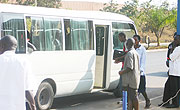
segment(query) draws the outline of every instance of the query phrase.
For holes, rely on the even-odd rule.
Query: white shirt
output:
[[[25,107],[25,90],[32,90],[30,83],[29,76],[31,73],[31,68],[27,60],[24,59],[17,56],[14,52],[15,51],[7,51],[0,55],[0,109],[3,110],[26,110]]]
[[[142,44],[140,47],[136,49],[137,53],[138,53],[139,57],[140,68],[141,76],[144,76],[145,75],[145,71],[146,57],[146,50],[144,46]]]
[[[171,59],[169,63],[169,75],[176,76],[180,76],[180,46],[179,46],[175,48],[172,54],[170,54],[170,59]]]

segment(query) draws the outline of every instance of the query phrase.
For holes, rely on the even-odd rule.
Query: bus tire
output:
[[[37,93],[36,94],[35,100],[36,102],[36,106],[38,110],[46,110],[50,109],[53,103],[54,95],[53,89],[50,83],[46,82],[42,82],[38,89]]]

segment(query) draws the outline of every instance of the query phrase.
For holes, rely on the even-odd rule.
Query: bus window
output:
[[[68,50],[92,50],[94,48],[93,45],[94,41],[93,43],[93,39],[92,36],[93,38],[92,22],[91,22],[87,20],[76,20],[72,19],[70,20],[66,19],[64,20],[65,30],[65,47],[66,45],[65,49]]]
[[[66,20],[65,18],[64,23],[65,30],[64,28],[65,34],[65,49],[68,50],[72,50],[72,49],[71,46],[72,48],[71,43],[71,38],[70,31],[71,33],[70,28],[70,20]]]
[[[46,45],[45,43],[46,47],[46,50],[50,51],[57,50],[62,50],[63,48],[63,43],[62,30],[62,26],[61,21],[60,19],[52,18],[44,18],[45,33],[45,37]]]
[[[41,17],[26,17],[27,29],[29,33],[29,36],[27,36],[30,40],[31,43],[36,47],[37,51],[44,51],[45,49],[45,42],[44,33],[44,29],[43,18]]]
[[[88,21],[89,31],[89,48],[90,50],[94,50],[94,35],[93,32],[94,34],[93,27],[93,22],[92,21]]]
[[[26,51],[26,42],[25,33],[24,20],[24,16],[19,14],[3,13],[2,16],[2,28],[1,30],[2,36],[8,35],[12,35],[13,36],[17,39],[18,43],[18,46],[16,50],[16,53],[25,53]]]
[[[136,33],[134,25],[129,23],[125,23],[113,22],[112,24],[113,38],[113,46],[114,44],[113,49],[123,49],[123,43],[121,42],[120,41],[118,37],[120,32],[123,32],[126,36],[127,38],[134,37],[132,36],[136,34]]]

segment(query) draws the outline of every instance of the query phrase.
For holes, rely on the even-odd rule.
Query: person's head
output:
[[[119,34],[119,39],[121,42],[125,42],[126,40],[126,35],[122,32],[120,33]]]
[[[128,50],[132,50],[130,49],[134,48],[135,40],[133,38],[129,38],[126,43],[126,46]]]
[[[175,35],[174,40],[175,44],[178,46],[180,46],[180,35]]]
[[[16,38],[10,35],[9,35],[2,37],[0,40],[0,52],[1,54],[5,52],[6,51],[15,51],[17,47],[17,42]]]
[[[135,45],[139,45],[139,43],[141,40],[140,36],[138,35],[134,35],[133,38],[135,41]]]

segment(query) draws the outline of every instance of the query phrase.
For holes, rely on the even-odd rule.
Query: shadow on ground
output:
[[[146,74],[147,76],[151,76],[162,77],[168,77],[168,76],[167,72],[155,72]]]

